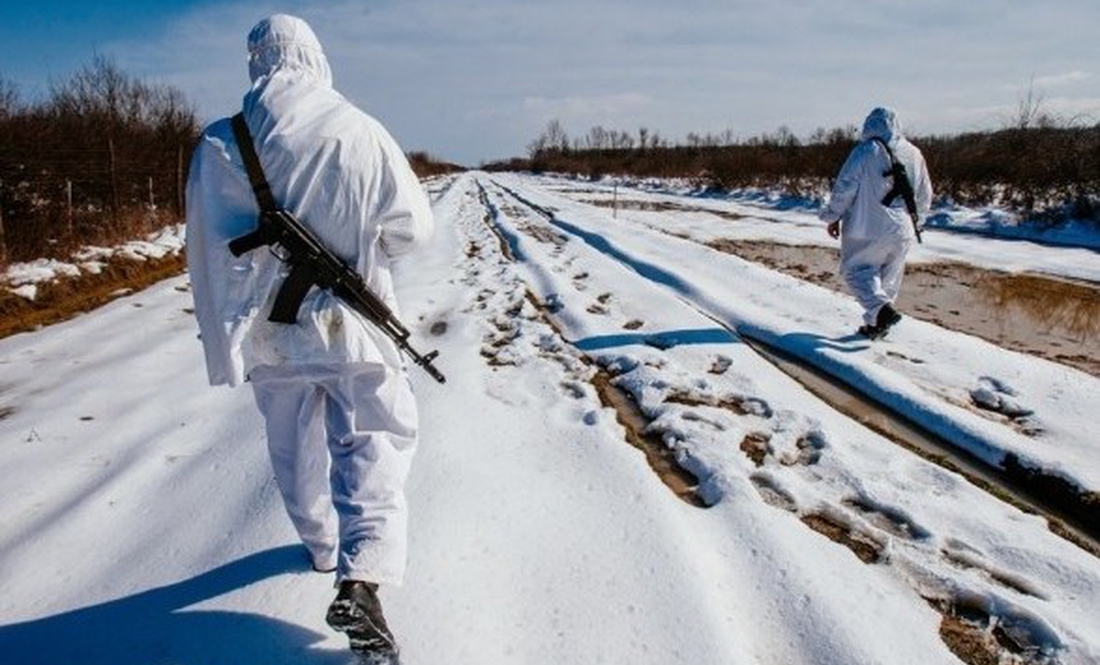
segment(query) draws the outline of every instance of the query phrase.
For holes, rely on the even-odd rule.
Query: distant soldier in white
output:
[[[419,414],[402,359],[394,343],[327,290],[312,288],[298,310],[296,324],[277,323],[267,320],[288,268],[272,248],[263,247],[234,256],[226,244],[257,228],[258,204],[229,118],[206,127],[193,156],[187,188],[187,257],[196,311],[211,385],[252,383],[256,402],[265,419],[270,459],[287,510],[317,572],[335,572],[338,592],[326,617],[332,628],[347,633],[353,649],[378,662],[396,661],[397,649],[376,593],[380,584],[401,584],[406,564],[407,513],[404,486],[417,443]],[[299,18],[277,14],[258,23],[247,38],[251,87],[243,99],[243,117],[275,200],[317,235],[324,245],[361,275],[368,287],[396,312],[389,260],[410,250],[429,236],[434,226],[427,196],[398,145],[381,125],[333,90],[329,64],[312,29]]]
[[[894,305],[900,290],[907,254],[914,238],[920,240],[920,227],[931,206],[932,188],[926,164],[920,150],[904,138],[894,110],[887,108],[875,108],[864,121],[861,140],[850,153],[837,178],[828,203],[820,213],[820,218],[828,223],[827,232],[834,238],[841,237],[840,271],[849,288],[864,309],[864,324],[857,332],[871,339],[881,338],[901,317]]]

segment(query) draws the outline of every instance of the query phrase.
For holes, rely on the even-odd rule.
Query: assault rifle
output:
[[[263,246],[278,246],[284,251],[278,257],[292,266],[277,294],[269,318],[273,323],[294,324],[303,299],[315,285],[330,291],[386,334],[414,362],[440,383],[445,383],[445,376],[431,363],[439,355],[437,350],[421,356],[408,342],[410,333],[386,304],[368,288],[359,274],[324,246],[315,235],[289,212],[276,206],[243,117],[240,113],[233,118],[233,130],[260,208],[258,228],[229,242],[229,248],[235,257]]]
[[[883,173],[883,176],[892,178],[893,186],[881,201],[882,205],[890,207],[898,196],[902,197],[913,226],[918,243],[922,243],[920,221],[913,188],[905,167],[896,157],[893,151],[885,141],[879,137],[874,137],[875,141],[882,145],[891,160],[891,168]]]

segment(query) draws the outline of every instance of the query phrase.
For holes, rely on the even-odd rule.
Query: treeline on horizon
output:
[[[528,145],[528,156],[484,165],[483,169],[566,173],[594,179],[606,176],[689,178],[701,189],[728,190],[751,188],[777,190],[786,195],[819,198],[826,196],[832,181],[860,135],[856,126],[818,130],[803,140],[786,128],[744,140],[735,138],[730,130],[718,135],[689,134],[685,143],[673,143],[644,127],[635,134],[596,126],[582,136],[571,137],[555,119]],[[1052,223],[1071,218],[1100,222],[1100,123],[1089,126],[1055,117],[1041,110],[1041,103],[1029,95],[1014,119],[1001,129],[946,136],[907,137],[924,152],[938,197],[973,206],[1001,205],[1027,218]]]
[[[110,58],[99,56],[65,81],[51,83],[44,98],[31,104],[21,101],[17,87],[0,77],[0,255],[1,262],[65,255],[83,245],[112,243],[132,238],[180,218],[187,164],[199,130],[196,112],[180,91],[169,86],[149,84],[124,73]]]
[[[0,265],[43,258],[66,258],[83,246],[117,244],[182,220],[187,169],[201,129],[196,109],[181,91],[171,86],[147,83],[126,73],[109,57],[98,56],[66,80],[51,83],[43,100],[24,103],[17,87],[0,74]],[[436,160],[426,152],[409,153],[410,163],[420,177],[460,170],[458,166]]]

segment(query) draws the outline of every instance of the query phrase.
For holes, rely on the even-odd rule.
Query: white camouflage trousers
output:
[[[848,287],[864,310],[863,320],[868,325],[875,325],[879,310],[887,303],[894,303],[900,291],[905,265],[905,260],[912,241],[908,238],[898,237],[872,238],[868,239],[843,237],[841,249],[840,272]]]
[[[407,544],[407,510],[404,487],[417,443],[418,412],[406,372],[393,373],[380,366],[366,371],[349,371],[347,367],[307,366],[262,366],[249,373],[256,401],[264,417],[271,462],[289,517],[319,570],[336,566],[337,580],[351,579],[383,584],[400,584],[405,571]]]

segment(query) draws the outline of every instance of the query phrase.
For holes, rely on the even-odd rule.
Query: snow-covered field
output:
[[[1008,454],[1090,490],[1100,489],[1095,405],[1100,403],[1100,379],[909,318],[874,346],[849,335],[859,309],[849,298],[707,248],[698,238],[729,231],[721,217],[702,213],[613,211],[583,202],[602,193],[570,193],[565,181],[476,173],[431,182],[439,230],[429,247],[396,265],[399,298],[419,349],[439,348],[446,386],[415,373],[423,421],[421,447],[409,486],[412,527],[408,583],[382,593],[406,665],[587,663],[958,663],[939,633],[944,615],[965,618],[1009,662],[1100,663],[1100,560],[1051,532],[1043,519],[1022,513],[956,475],[898,447],[827,406],[754,352],[743,337],[764,340],[840,377],[994,463]],[[349,663],[343,640],[323,624],[332,579],[310,571],[281,507],[249,391],[207,388],[185,275],[53,328],[0,340],[0,661],[7,663]],[[1095,253],[930,231],[919,252],[980,264],[997,261],[1097,280]],[[656,435],[699,480],[696,506],[671,492],[633,446],[595,386],[609,378],[639,406]],[[824,236],[807,212],[703,200],[702,205],[745,206],[735,234]]]

